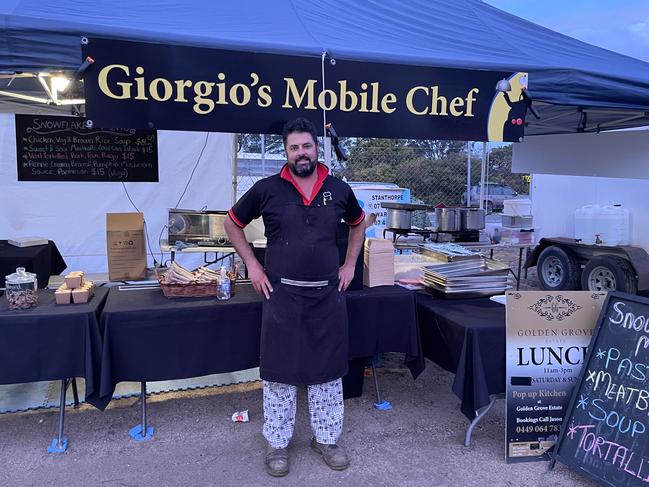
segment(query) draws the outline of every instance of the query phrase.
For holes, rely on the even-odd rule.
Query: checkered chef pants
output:
[[[264,418],[263,435],[273,448],[286,448],[293,434],[295,422],[297,387],[293,385],[267,381],[263,381],[263,394]],[[317,441],[322,444],[335,444],[342,433],[344,410],[342,387],[342,378],[326,383],[307,386],[309,410],[312,429]]]

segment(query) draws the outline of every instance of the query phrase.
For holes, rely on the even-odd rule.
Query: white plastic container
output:
[[[629,245],[631,233],[630,222],[630,211],[620,205],[610,205],[606,206],[592,205],[587,205],[575,210],[575,239],[579,239],[583,244],[597,244],[609,246],[624,245]]]
[[[632,218],[631,211],[628,209],[616,204],[617,205],[613,205],[618,208],[622,212],[623,218],[622,228],[621,232],[622,238],[620,245],[631,245],[632,235]]]
[[[528,216],[532,215],[532,203],[530,199],[524,198],[518,199],[508,199],[503,201],[503,210],[502,214],[509,216]]]
[[[601,244],[609,246],[626,245],[630,245],[630,211],[620,205],[610,205],[601,208],[598,214],[598,218],[596,224],[596,229],[600,235]]]
[[[586,205],[575,210],[574,219],[575,217],[575,231],[574,238],[582,243],[587,244],[594,244],[596,240],[596,233],[600,233],[596,229],[596,223],[599,213],[600,205]]]

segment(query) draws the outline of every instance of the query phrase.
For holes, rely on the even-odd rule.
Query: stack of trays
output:
[[[490,259],[480,259],[453,263],[425,266],[421,283],[428,288],[447,297],[462,298],[484,296],[490,296],[496,294],[502,294],[509,287],[507,279],[510,267]]]

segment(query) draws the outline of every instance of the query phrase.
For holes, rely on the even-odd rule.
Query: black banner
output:
[[[158,182],[157,133],[151,130],[119,129],[86,129],[85,119],[74,117],[15,115],[18,181],[83,181],[106,182]]]
[[[327,111],[326,120],[333,123],[339,136],[437,139],[517,141],[523,136],[525,105],[521,98],[521,89],[528,81],[525,73],[497,72],[359,62],[327,58],[289,56],[130,42],[93,38],[82,48],[84,59],[89,55],[94,61],[84,76],[87,118],[97,127],[124,126],[137,128],[278,134],[287,120],[300,116],[312,119],[320,129],[323,109]],[[510,81],[511,90],[505,94],[496,90],[497,83],[504,78]]]
[[[649,299],[618,293],[609,293],[599,318],[595,335],[591,343],[588,357],[582,369],[579,383],[574,392],[561,431],[561,435],[556,446],[556,458],[570,466],[605,485],[613,487],[624,487],[646,485],[649,481],[649,417],[649,390],[647,379],[649,375]]]

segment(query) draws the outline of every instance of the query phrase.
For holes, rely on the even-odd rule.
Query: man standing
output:
[[[311,442],[312,449],[321,455],[330,468],[340,470],[347,468],[349,461],[343,449],[336,444],[342,431],[344,410],[341,378],[347,373],[348,351],[348,337],[345,292],[353,277],[355,264],[364,238],[364,215],[350,187],[344,182],[330,175],[327,167],[317,161],[318,147],[315,126],[308,120],[302,118],[287,122],[282,133],[287,160],[280,173],[257,182],[230,210],[224,227],[234,247],[245,263],[253,286],[257,292],[265,297],[262,322],[260,376],[263,380],[264,422],[263,433],[268,442],[266,469],[271,476],[285,476],[289,470],[287,447],[294,431],[297,386],[307,386],[310,416],[314,437]],[[264,268],[256,259],[242,229],[259,215],[263,217],[267,244]],[[336,236],[338,224],[343,219],[350,227],[349,243],[344,264],[340,268]]]

